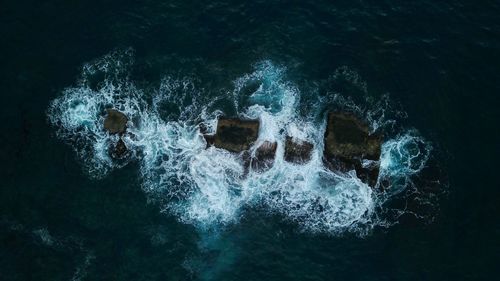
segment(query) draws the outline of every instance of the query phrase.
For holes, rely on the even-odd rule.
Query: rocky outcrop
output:
[[[376,186],[379,172],[382,137],[378,134],[370,134],[369,126],[352,115],[341,113],[329,113],[324,142],[325,146],[323,159],[326,166],[333,171],[341,171],[346,172],[355,170],[358,177],[364,182],[371,186]],[[277,146],[276,142],[264,141],[255,151],[252,156],[249,150],[258,138],[259,124],[258,120],[245,120],[230,118],[219,118],[215,135],[204,135],[208,146],[213,146],[237,153],[241,153],[245,167],[245,176],[249,169],[260,172],[270,169],[274,163]],[[297,140],[287,135],[285,142],[284,160],[296,164],[304,164],[311,160],[314,145],[310,142]]]
[[[245,120],[230,118],[219,118],[215,135],[204,135],[208,145],[212,145],[218,148],[225,149],[229,151],[239,153],[248,150],[257,139],[259,128],[259,122],[256,120]]]
[[[217,124],[216,133],[213,135],[204,135],[205,140],[207,141],[207,146],[213,146],[227,150],[236,153],[241,153],[244,164],[245,176],[251,167],[252,171],[262,172],[269,170],[274,163],[277,146],[276,142],[265,141],[256,148],[252,156],[250,150],[250,149],[257,139],[260,125],[258,120],[245,120],[233,118],[219,118]],[[200,132],[206,132],[206,127],[202,124],[200,124]]]
[[[107,114],[104,121],[104,129],[110,133],[111,134],[121,134],[125,133],[128,119],[125,114],[117,110],[113,109],[107,109]]]
[[[126,157],[128,153],[128,149],[124,141],[120,138],[115,145],[110,148],[110,152],[112,157],[116,159],[122,159]]]
[[[104,122],[103,126],[105,130],[111,134],[118,134],[119,138],[117,142],[113,145],[111,145],[110,150],[110,154],[113,158],[118,159],[125,158],[128,153],[128,149],[125,143],[122,138],[122,135],[126,133],[128,119],[126,115],[118,110],[112,109],[107,109],[106,111],[107,113]]]
[[[310,161],[312,152],[314,146],[312,143],[305,141],[298,141],[287,135],[285,145],[285,150],[284,157],[285,161],[293,163],[300,164],[306,163]]]
[[[254,157],[250,159],[250,165],[253,171],[263,172],[268,170],[272,167],[274,163],[277,146],[276,142],[265,141],[256,149]]]
[[[358,177],[364,182],[373,187],[376,184],[379,172],[382,137],[378,134],[370,134],[368,125],[358,119],[355,116],[343,113],[329,113],[325,137],[324,161],[327,167],[334,171],[338,170],[346,172],[351,170],[355,170]]]

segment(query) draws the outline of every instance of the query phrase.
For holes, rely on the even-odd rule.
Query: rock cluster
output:
[[[371,134],[368,125],[352,115],[344,113],[332,113],[328,113],[328,119],[324,142],[325,146],[323,158],[325,166],[334,171],[346,172],[354,170],[358,178],[372,187],[376,185],[379,172],[382,137],[378,134]],[[257,147],[252,156],[249,150],[258,138],[259,124],[258,120],[246,120],[227,118],[219,118],[215,135],[204,135],[208,146],[212,145],[236,153],[241,153],[245,162],[245,169],[250,168],[257,171],[264,171],[270,169],[274,163],[277,146],[276,142],[265,141]],[[305,164],[311,160],[314,145],[310,142],[297,140],[287,135],[284,150],[284,160],[296,164]]]
[[[241,153],[244,161],[246,173],[250,167],[252,170],[261,172],[269,169],[273,166],[277,146],[276,142],[265,141],[251,154],[250,149],[257,140],[260,125],[258,120],[247,120],[231,118],[225,118],[221,117],[218,121],[215,135],[204,135],[208,146],[212,145],[235,153]]]
[[[124,158],[128,152],[128,148],[122,138],[122,137],[126,132],[128,119],[126,115],[118,110],[112,109],[106,109],[106,115],[103,126],[106,131],[110,134],[119,134],[119,139],[115,144],[110,147],[110,153],[112,157],[119,159]]]
[[[334,171],[348,172],[354,170],[359,179],[372,187],[376,185],[379,173],[382,138],[381,134],[371,134],[368,125],[352,115],[345,113],[338,113],[330,112],[328,116],[327,125],[324,140],[324,148],[323,161],[326,167]],[[269,170],[274,164],[277,147],[277,142],[263,141],[257,148],[253,148],[258,138],[260,124],[258,120],[246,120],[234,118],[225,118],[221,117],[218,121],[215,135],[204,135],[208,146],[214,146],[235,153],[241,154],[245,164],[246,172],[250,169],[260,172]],[[122,137],[126,133],[128,117],[121,112],[114,109],[108,109],[103,126],[105,130],[111,134],[118,134],[119,140],[110,148],[110,152],[113,157],[119,159],[124,157],[128,154],[128,149]],[[300,165],[310,161],[314,147],[313,143],[298,140],[287,135],[284,146],[284,161]]]

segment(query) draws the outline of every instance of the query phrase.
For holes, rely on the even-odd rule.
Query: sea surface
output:
[[[500,1],[123,1],[6,1],[0,3],[0,80],[2,103],[0,114],[0,280],[496,280],[500,272],[500,186],[497,173],[500,141]],[[372,133],[384,134],[377,187],[368,187],[351,172],[344,173],[327,170],[322,161],[326,114],[331,111],[350,112],[366,122]],[[242,156],[206,145],[198,124],[214,134],[219,116],[260,120],[259,137],[252,150],[265,141],[278,142],[275,163],[269,171],[245,171]],[[109,148],[119,139],[102,129],[106,108],[117,108],[129,117],[128,132],[123,139],[130,152],[123,160],[110,157]],[[285,137],[315,144],[310,162],[300,165],[283,161]]]

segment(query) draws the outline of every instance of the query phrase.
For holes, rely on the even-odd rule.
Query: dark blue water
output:
[[[4,1],[0,6],[0,81],[2,98],[0,147],[1,163],[0,214],[0,280],[488,280],[497,277],[500,254],[499,195],[497,173],[500,76],[500,3],[496,1],[403,2],[399,1],[251,1],[219,1],[201,4],[194,1]],[[237,174],[239,166],[220,153],[206,155],[197,141],[196,122],[213,120],[218,111],[230,116],[248,115],[287,125],[290,132],[305,131],[312,142],[321,139],[324,113],[332,109],[353,111],[385,133],[387,163],[385,170],[393,181],[389,191],[372,191],[359,185],[332,183],[331,175],[322,175],[311,185],[302,180],[319,169],[315,167],[292,169],[286,166],[262,182],[238,182],[226,177],[209,186],[205,168],[220,165]],[[97,144],[108,139],[95,134],[101,117],[96,112],[109,104],[140,117],[136,129],[139,139],[129,143],[142,152],[123,162],[106,162]],[[320,193],[332,203],[320,211],[308,207]],[[338,194],[321,193],[331,187],[348,198],[337,202]],[[390,150],[390,144],[405,145],[402,150]],[[304,189],[296,194],[286,188]],[[254,108],[255,104],[265,105],[265,110]],[[414,163],[407,158],[419,154]]]

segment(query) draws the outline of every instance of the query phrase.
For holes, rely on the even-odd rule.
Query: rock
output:
[[[126,115],[121,112],[114,109],[107,109],[107,113],[106,117],[104,121],[104,129],[108,131],[111,134],[122,134],[126,131],[126,127],[128,119],[127,119]]]
[[[128,153],[128,149],[124,141],[120,138],[114,146],[114,147],[111,148],[111,155],[113,158],[120,159],[124,158],[127,154]]]
[[[206,148],[207,148],[214,145],[215,139],[215,135],[205,135],[203,136],[207,143]]]
[[[345,172],[351,170],[355,170],[358,177],[364,182],[373,187],[376,184],[379,172],[382,137],[378,134],[370,134],[368,125],[351,115],[342,113],[329,113],[327,126],[325,134],[325,145],[324,156],[325,164],[332,170],[339,170]]]
[[[305,141],[300,142],[296,141],[291,137],[287,136],[285,144],[285,150],[284,157],[285,161],[298,164],[302,164],[310,161],[312,152],[314,146],[312,143]]]
[[[210,135],[204,135],[208,145],[213,145],[218,148],[222,148],[232,152],[238,153],[249,149],[256,140],[257,140],[259,128],[259,122],[256,120],[245,120],[230,118],[220,118],[217,125],[216,134],[212,136]]]
[[[201,134],[207,134],[208,132],[208,127],[205,123],[201,123],[198,125],[199,131],[200,129]]]
[[[266,171],[270,169],[274,163],[277,146],[276,142],[265,141],[256,149],[254,157],[250,159],[250,164],[253,170],[257,171],[262,172]]]

